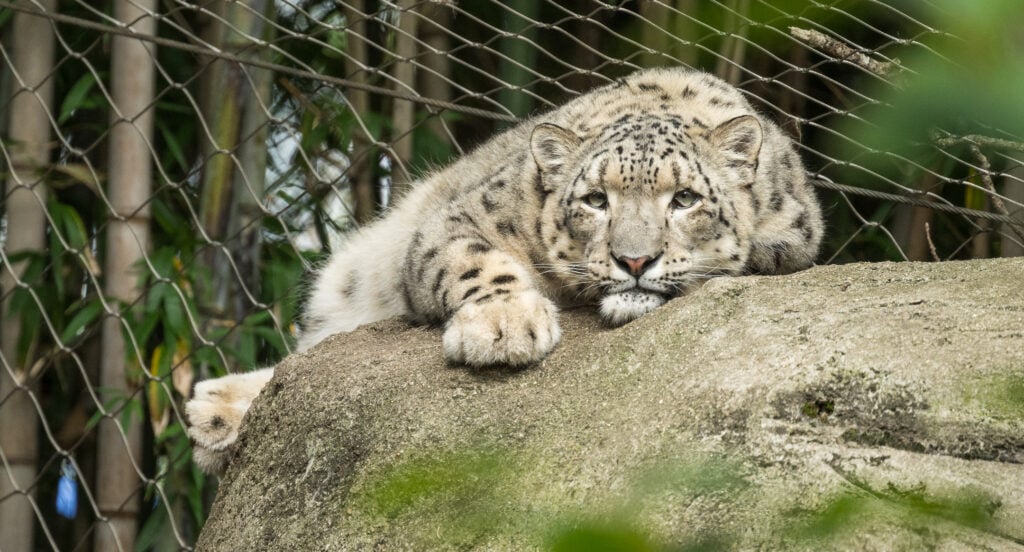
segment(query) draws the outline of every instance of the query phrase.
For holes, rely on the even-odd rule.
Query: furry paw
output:
[[[635,289],[609,295],[602,298],[600,305],[600,312],[605,322],[612,326],[619,326],[639,317],[653,310],[666,302],[666,298],[658,293],[642,291]]]
[[[185,404],[185,412],[189,425],[188,433],[194,444],[193,461],[208,473],[222,473],[233,451],[233,445],[237,439],[242,420],[250,405],[273,375],[273,369],[264,369],[247,373],[231,375],[201,382],[196,385],[193,398]]]
[[[561,333],[554,304],[535,290],[527,290],[517,294],[498,297],[483,303],[469,303],[462,306],[450,319],[443,336],[444,353],[449,360],[474,366],[503,365],[515,366],[528,364],[543,359],[558,343]]]

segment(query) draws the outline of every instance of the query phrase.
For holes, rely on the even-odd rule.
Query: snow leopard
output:
[[[754,109],[740,90],[707,73],[683,68],[644,69],[591,91],[502,132],[448,166],[426,176],[377,221],[352,234],[319,270],[301,322],[297,350],[304,351],[332,335],[386,318],[403,316],[413,322],[440,326],[444,357],[453,363],[474,367],[495,365],[524,366],[543,360],[560,342],[559,307],[595,305],[608,325],[623,325],[714,277],[747,274],[785,274],[812,266],[824,232],[821,210],[793,141],[777,125]],[[271,368],[200,382],[186,409],[197,464],[215,473],[225,466],[246,410],[273,373]]]

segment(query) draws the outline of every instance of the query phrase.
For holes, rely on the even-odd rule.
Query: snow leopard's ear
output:
[[[762,145],[763,137],[763,129],[757,118],[751,115],[742,115],[726,121],[711,131],[709,137],[710,144],[722,156],[727,167],[737,169],[756,169],[758,156]]]
[[[538,125],[533,129],[531,137],[531,151],[534,159],[542,174],[548,174],[557,173],[571,158],[582,142],[581,138],[571,131],[557,125],[549,123],[543,123]]]

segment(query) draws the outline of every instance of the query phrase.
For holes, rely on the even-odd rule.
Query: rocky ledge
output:
[[[1024,550],[1024,263],[1021,259],[939,263],[864,264],[820,267],[787,277],[721,278],[620,329],[605,329],[589,310],[562,313],[563,342],[545,362],[525,370],[473,370],[443,362],[438,331],[389,320],[329,339],[308,353],[287,358],[248,416],[239,444],[199,543],[200,550],[546,549],[550,550],[740,548],[955,549]]]

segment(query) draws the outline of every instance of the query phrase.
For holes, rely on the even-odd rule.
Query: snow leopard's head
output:
[[[603,317],[612,324],[622,324],[643,314],[713,276],[741,273],[749,254],[751,188],[762,142],[762,127],[755,116],[743,115],[710,129],[694,127],[694,121],[668,114],[627,114],[586,139],[562,127],[547,123],[538,125],[532,132],[531,149],[538,167],[539,187],[545,195],[541,237],[549,254],[547,271],[558,275],[572,290],[589,300],[600,300]]]

